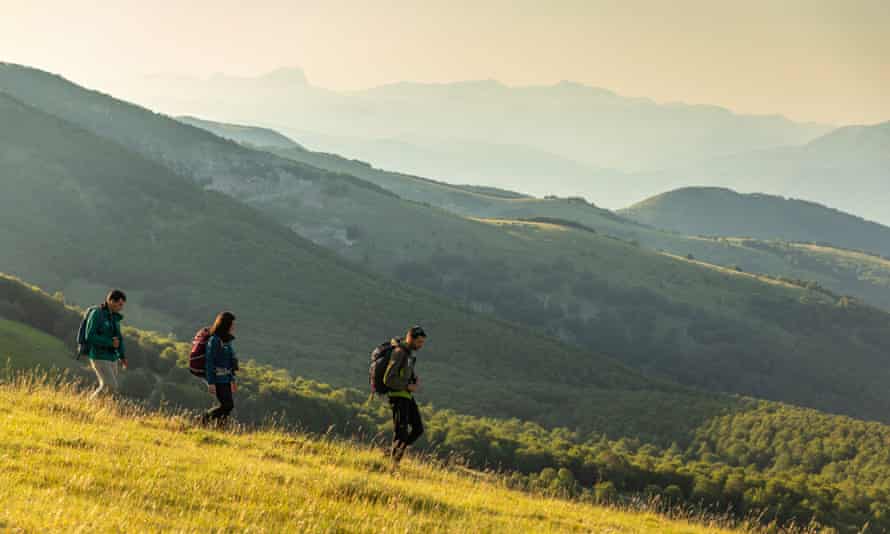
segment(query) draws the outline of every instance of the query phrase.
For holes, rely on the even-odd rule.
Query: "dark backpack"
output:
[[[192,374],[197,377],[206,378],[206,354],[207,346],[211,337],[210,328],[204,327],[197,331],[194,337],[189,357],[189,369]]]
[[[87,337],[86,327],[90,314],[99,309],[100,309],[100,306],[91,306],[85,310],[78,329],[76,339],[76,345],[77,345],[75,357],[78,361],[83,356],[89,354],[91,347],[87,342],[86,335]]]
[[[384,378],[392,353],[395,348],[390,341],[377,346],[372,352],[370,361],[369,378],[372,397],[375,394],[385,394],[391,390],[384,384]]]

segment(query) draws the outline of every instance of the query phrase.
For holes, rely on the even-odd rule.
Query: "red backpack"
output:
[[[197,331],[194,337],[189,358],[189,369],[192,374],[197,377],[206,378],[206,355],[207,345],[210,339],[211,335],[209,328],[205,327]]]

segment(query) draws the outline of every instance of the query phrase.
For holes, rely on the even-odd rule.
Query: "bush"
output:
[[[618,492],[613,483],[609,481],[605,481],[595,485],[594,490],[594,495],[596,502],[603,503],[607,503],[614,502],[618,496]]]

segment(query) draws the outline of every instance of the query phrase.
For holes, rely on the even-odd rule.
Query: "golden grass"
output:
[[[624,511],[560,499],[540,497],[509,489],[501,477],[444,467],[435,463],[408,459],[397,477],[387,473],[388,464],[379,450],[348,443],[273,430],[255,432],[217,431],[198,428],[183,416],[152,414],[107,400],[91,402],[70,385],[51,387],[33,379],[21,379],[0,386],[0,530],[35,532],[431,532],[644,532],[687,533],[722,532],[716,528],[668,519],[653,513]]]

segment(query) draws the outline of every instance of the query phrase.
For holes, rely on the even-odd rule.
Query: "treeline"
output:
[[[703,267],[681,266],[653,254],[628,260],[624,282],[595,268],[606,255],[595,249],[579,250],[577,246],[558,256],[546,248],[533,258],[499,258],[443,252],[397,265],[394,272],[397,279],[441,293],[475,310],[490,313],[581,347],[592,347],[638,368],[671,377],[684,384],[714,391],[727,391],[803,405],[823,410],[890,422],[890,396],[878,389],[890,375],[875,368],[890,348],[890,315],[849,298],[839,297],[817,286],[807,285],[808,291],[787,291],[752,280],[730,277]],[[701,289],[699,294],[687,293],[682,301],[670,293],[673,288],[693,285]],[[847,355],[843,372],[836,371],[838,353]],[[651,284],[644,278],[657,270],[659,280]],[[864,395],[864,389],[875,390],[875,395]],[[617,258],[628,252],[609,253]],[[632,286],[635,276],[641,280]]]

